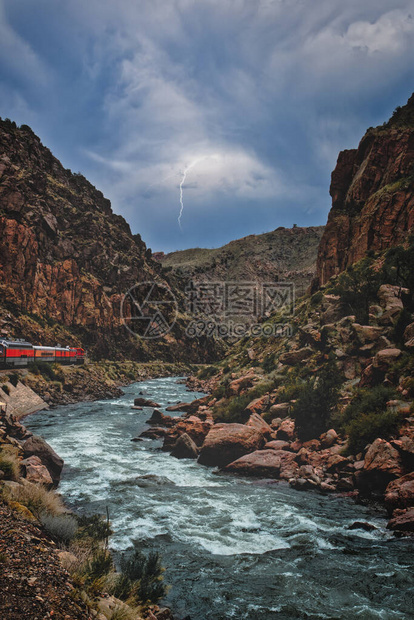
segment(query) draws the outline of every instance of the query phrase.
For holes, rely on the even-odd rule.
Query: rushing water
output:
[[[190,615],[192,620],[262,620],[303,618],[312,619],[402,619],[414,617],[412,541],[395,539],[385,528],[384,514],[355,504],[347,498],[325,497],[314,493],[293,491],[287,485],[221,475],[190,460],[178,460],[160,450],[161,442],[148,440],[132,443],[131,439],[145,429],[151,410],[136,411],[131,408],[133,398],[141,391],[165,408],[169,404],[202,396],[187,391],[175,378],[163,378],[130,385],[120,399],[71,405],[36,414],[25,420],[28,428],[44,437],[66,461],[60,489],[68,502],[87,512],[104,512],[108,505],[114,532],[110,545],[117,550],[125,550],[138,540],[144,550],[160,550],[165,568],[165,579],[171,588],[164,602],[182,616]],[[368,521],[376,526],[376,531],[348,530],[355,520]]]

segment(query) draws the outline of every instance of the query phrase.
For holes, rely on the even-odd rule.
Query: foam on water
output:
[[[412,543],[393,539],[386,529],[384,517],[363,506],[356,506],[350,500],[294,491],[285,484],[264,485],[252,480],[221,475],[190,460],[178,460],[161,451],[161,441],[131,442],[147,425],[152,409],[132,410],[133,399],[140,393],[159,403],[162,411],[171,403],[192,400],[203,395],[189,392],[173,378],[163,378],[129,386],[121,398],[67,406],[34,415],[26,420],[30,429],[42,435],[65,460],[61,491],[68,501],[89,512],[104,512],[108,505],[114,532],[110,545],[121,552],[138,540],[144,550],[156,549],[161,552],[166,569],[165,580],[172,586],[166,602],[183,615],[190,614],[193,620],[218,620],[224,618],[243,620],[279,620],[304,617],[337,619],[366,618],[389,620],[411,618],[411,599],[402,593],[414,583],[412,567]],[[353,522],[368,520],[378,528],[370,532],[348,529]]]

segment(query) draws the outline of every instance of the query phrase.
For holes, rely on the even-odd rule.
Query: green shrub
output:
[[[199,371],[198,375],[198,379],[205,380],[210,378],[217,373],[217,368],[214,366],[207,366],[209,367],[205,367]]]
[[[275,353],[270,353],[265,356],[265,357],[262,363],[262,367],[263,369],[266,373],[270,373],[275,367]]]
[[[368,256],[357,263],[349,267],[339,275],[337,280],[333,288],[333,292],[339,295],[346,311],[356,316],[357,323],[368,324],[369,320],[369,307],[372,301],[376,300],[376,295],[380,285],[383,281],[382,274],[372,269],[373,259]]]
[[[389,410],[378,413],[374,412],[364,413],[350,422],[346,427],[346,431],[349,437],[349,442],[347,452],[354,455],[364,450],[365,446],[378,438],[387,439],[397,432],[400,421],[398,414]]]
[[[340,417],[339,422],[341,429],[346,432],[347,427],[350,423],[366,413],[380,413],[386,409],[386,403],[396,397],[396,392],[394,388],[381,385],[370,388],[360,389]]]
[[[247,394],[242,396],[238,396],[232,397],[213,409],[213,415],[215,422],[238,423],[245,423],[250,416],[250,412],[246,411],[246,407],[252,400]]]
[[[96,550],[91,559],[87,562],[82,571],[87,584],[91,584],[95,581],[100,579],[108,574],[113,569],[113,562],[111,554],[105,549]]]
[[[15,373],[13,373],[9,375],[9,382],[15,387],[16,387],[20,379],[20,378],[19,374]]]
[[[86,538],[90,538],[97,542],[103,542],[107,543],[109,536],[113,533],[110,524],[108,516],[105,518],[97,514],[89,516],[83,515],[77,515],[76,517],[78,525],[77,538],[79,539]]]
[[[331,421],[332,409],[337,402],[339,389],[343,381],[343,376],[338,370],[334,361],[330,359],[316,375],[310,379],[306,380],[299,393],[297,400],[293,406],[292,411],[292,416],[295,420],[296,431],[300,439],[306,441],[317,437],[328,429]]]
[[[120,564],[121,572],[112,589],[112,593],[122,600],[126,600],[132,597],[137,604],[157,603],[166,593],[166,587],[162,580],[162,576],[163,570],[158,552],[150,552],[146,557],[139,549],[135,549],[133,553],[129,555],[121,557]]]
[[[5,394],[10,395],[10,389],[8,385],[7,384],[3,384],[1,389],[2,389]]]

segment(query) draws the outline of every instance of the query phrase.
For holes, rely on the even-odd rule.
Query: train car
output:
[[[39,346],[33,345],[35,361],[51,362],[55,362],[55,347]]]
[[[34,361],[34,348],[32,344],[22,340],[18,340],[12,341],[4,339],[0,339],[0,366],[4,368],[23,367]]]
[[[82,348],[76,348],[76,363],[79,364],[83,364],[85,361],[85,350]]]
[[[76,349],[68,347],[64,348],[65,347],[55,347],[55,362],[62,364],[72,364],[76,363]]]

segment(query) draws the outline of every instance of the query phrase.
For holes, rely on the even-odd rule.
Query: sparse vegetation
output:
[[[18,480],[20,471],[20,466],[17,454],[17,450],[13,446],[5,444],[0,450],[0,470],[4,472],[4,476],[6,480],[14,481]]]
[[[27,507],[30,512],[36,517],[40,519],[43,514],[60,515],[66,512],[66,509],[61,498],[56,492],[47,490],[44,486],[35,484],[25,481],[17,487],[12,489],[5,489],[3,492],[5,496],[6,500],[17,502]]]
[[[74,539],[78,528],[78,522],[74,515],[66,514],[60,514],[56,515],[48,513],[44,513],[40,515],[40,521],[47,532],[58,542],[67,545]]]
[[[344,380],[343,376],[338,370],[334,361],[330,360],[311,378],[306,380],[300,390],[297,399],[292,408],[292,416],[295,420],[295,423],[298,436],[301,440],[307,440],[315,438],[327,430],[331,421],[332,410],[337,401],[340,387]]]

